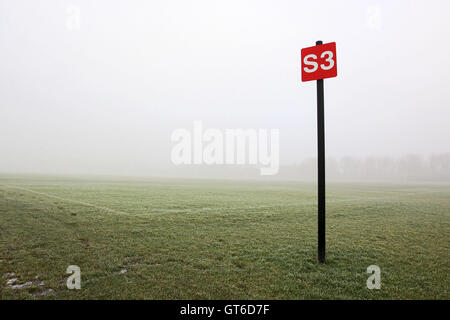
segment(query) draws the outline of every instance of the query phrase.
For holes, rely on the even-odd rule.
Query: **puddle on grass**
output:
[[[33,281],[19,282],[19,280],[16,276],[16,273],[12,272],[10,272],[5,274],[8,279],[6,281],[6,285],[10,288],[16,290],[24,289],[29,288],[33,289],[32,286],[37,286],[36,290],[30,292],[31,295],[36,296],[47,296],[51,294],[56,296],[57,295],[55,291],[51,288],[43,289],[41,288],[45,286],[45,282],[40,280],[38,276],[35,277]]]
[[[42,297],[52,295],[57,296],[56,292],[52,289],[51,288],[47,289],[44,289],[46,290],[32,292],[31,295],[35,296],[36,297]]]

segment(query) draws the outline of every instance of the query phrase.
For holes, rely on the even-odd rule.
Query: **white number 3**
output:
[[[325,51],[321,54],[321,58],[325,58],[324,57],[326,54],[328,57],[325,61],[329,63],[328,66],[326,66],[323,64],[320,65],[321,69],[326,70],[330,70],[334,66],[333,53],[332,51]]]
[[[318,59],[316,58],[318,57],[314,54],[310,54],[304,57],[304,64],[307,66],[311,66],[311,68],[304,67],[304,71],[308,73],[312,73],[316,71],[318,68],[318,63],[312,60]],[[333,52],[331,51],[325,51],[321,53],[321,58],[323,58],[327,55],[327,59],[324,60],[329,63],[327,64],[329,65],[321,64],[320,65],[321,69],[324,70],[328,70],[332,69],[335,63],[333,59]]]

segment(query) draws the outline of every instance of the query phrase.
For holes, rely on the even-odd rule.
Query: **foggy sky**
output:
[[[260,128],[280,130],[280,164],[292,164],[316,155],[316,94],[314,82],[300,83],[300,48],[314,45],[316,40],[337,43],[338,77],[325,80],[326,156],[399,156],[410,153],[428,154],[449,152],[450,86],[450,4],[446,1],[127,1],[0,0],[0,172],[117,173],[154,173],[170,167],[171,133],[178,128],[192,129],[193,121],[200,120],[206,128]],[[80,10],[80,29],[71,29],[67,25],[72,6]]]

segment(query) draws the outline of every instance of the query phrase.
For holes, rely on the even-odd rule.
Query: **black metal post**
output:
[[[318,155],[318,259],[319,263],[325,263],[325,143],[324,120],[324,80],[320,78],[317,82],[317,123]],[[317,41],[315,45],[321,45],[323,41]]]

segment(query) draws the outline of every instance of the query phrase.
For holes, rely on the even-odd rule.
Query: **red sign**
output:
[[[321,79],[335,77],[337,76],[336,44],[335,42],[329,43],[301,49],[301,56],[302,80],[303,82],[308,81]]]

